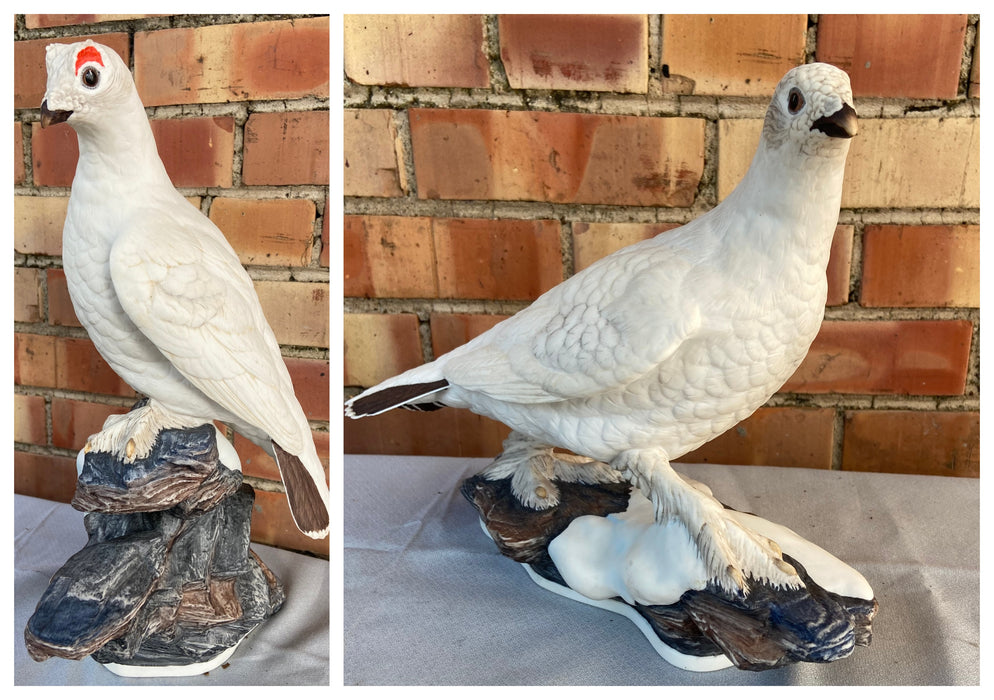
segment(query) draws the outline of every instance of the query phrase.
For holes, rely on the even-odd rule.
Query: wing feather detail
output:
[[[496,400],[523,403],[542,403],[584,398],[628,385],[664,362],[680,345],[701,330],[701,311],[684,284],[692,265],[668,249],[653,249],[649,240],[645,246],[636,246],[583,270],[535,301],[532,305],[439,360],[441,373],[454,387],[483,393]],[[660,255],[666,255],[665,278],[657,273]]]
[[[121,234],[112,247],[110,258],[111,278],[121,304],[128,317],[190,383],[241,420],[263,430],[289,452],[299,452],[303,446],[300,424],[301,412],[274,334],[266,321],[253,284],[221,232],[192,206],[189,211],[145,211],[146,217]]]

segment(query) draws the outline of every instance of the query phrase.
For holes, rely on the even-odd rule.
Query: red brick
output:
[[[353,297],[397,297],[404,298],[435,297],[439,294],[435,258],[432,219],[424,217],[377,216],[346,216],[344,231],[344,261],[345,295]]]
[[[153,120],[151,124],[160,157],[175,187],[231,187],[234,143],[234,119],[227,116],[180,119]]]
[[[348,386],[371,386],[393,375],[424,363],[416,316],[409,314],[345,314],[343,320],[344,360],[344,383]]]
[[[294,524],[284,493],[266,491],[256,488],[251,525],[251,541],[281,548],[309,552],[327,558],[329,554],[330,539],[314,540],[303,535]]]
[[[212,221],[222,230],[243,264],[294,266],[306,266],[310,264],[316,208],[313,202],[306,199],[279,199],[257,200],[218,197],[212,201],[209,215]]]
[[[15,442],[43,445],[47,445],[47,436],[45,402],[45,398],[41,396],[14,394],[13,427],[13,438]]]
[[[678,462],[782,466],[791,467],[830,469],[832,465],[834,422],[835,411],[831,409],[811,409],[787,407],[762,408],[733,428],[701,447],[679,458]]]
[[[56,256],[60,256],[62,252],[62,236],[68,201],[68,197],[50,197],[14,196],[14,249],[16,253]]]
[[[927,395],[958,395],[963,393],[968,366],[973,323],[966,321],[908,320],[904,321],[825,321],[807,356],[797,371],[781,390],[786,392]]]
[[[508,436],[509,429],[501,423],[460,409],[447,408],[429,412],[395,410],[376,416],[359,419],[344,418],[344,453],[352,454],[429,455],[471,457],[494,457],[501,452],[503,440]]]
[[[838,225],[833,239],[829,262],[827,268],[828,291],[826,305],[831,306],[843,305],[848,302],[849,294],[852,251],[854,229],[853,225]]]
[[[424,297],[487,299],[531,299],[563,280],[558,223],[553,221],[462,219],[411,217],[345,217],[345,291],[348,296],[419,298]]]
[[[321,282],[315,283],[290,281],[255,281],[255,287],[266,318],[272,328],[278,342],[282,345],[291,345],[324,348],[328,347],[330,315],[329,304],[329,284]]]
[[[24,184],[24,180],[26,175],[26,171],[24,166],[23,131],[21,122],[14,122],[14,145],[13,149],[14,159],[14,185]]]
[[[484,54],[483,19],[480,15],[455,14],[441,15],[346,15],[344,19],[344,57],[345,73],[350,80],[363,85],[397,85],[431,87],[486,88],[490,86],[488,61]]]
[[[854,95],[917,98],[952,98],[957,97],[961,62],[968,15],[902,15],[892,14],[836,15],[826,14],[818,18],[817,60],[833,64],[849,73]]]
[[[14,493],[66,503],[70,502],[75,492],[77,476],[75,458],[14,451]]]
[[[242,182],[247,185],[329,184],[329,113],[325,111],[309,112],[252,113],[245,126]]]
[[[330,389],[329,361],[303,358],[285,358],[285,363],[290,374],[296,396],[309,420],[317,421],[329,419]]]
[[[78,144],[75,132],[66,124],[60,124],[42,129],[39,123],[32,123],[32,140],[33,180],[35,185],[45,187],[71,187],[78,158]]]
[[[807,22],[807,15],[694,15],[664,15],[662,22],[662,64],[670,79],[664,79],[664,88],[668,91],[715,95],[769,96],[786,71],[804,62]]]
[[[56,351],[55,347],[56,338],[49,336],[21,333],[14,333],[14,385],[51,387],[55,386]]]
[[[430,321],[433,355],[438,357],[462,345],[496,325],[510,316],[503,315],[477,314],[449,314],[442,313],[431,315]]]
[[[548,15],[513,14],[499,16],[499,32],[502,60],[511,88],[519,89],[586,90],[639,93],[647,92],[648,74],[648,20],[646,15]]]
[[[980,226],[924,226],[868,225],[864,231],[861,304],[865,306],[908,307],[980,307]]]
[[[80,327],[81,323],[76,315],[68,290],[64,270],[59,268],[46,269],[48,293],[48,321],[50,325],[57,326]]]
[[[846,470],[976,477],[980,476],[980,429],[979,412],[893,411],[852,411],[845,414],[842,468]]]
[[[330,473],[330,450],[331,436],[329,432],[313,431],[312,436],[314,440],[317,453],[325,470],[326,478]]]
[[[980,207],[980,131],[979,118],[922,118],[918,119],[860,119],[858,138],[854,139],[849,153],[842,203],[843,208],[869,207],[882,208],[911,207]]]
[[[689,206],[694,200],[703,167],[704,120],[689,118],[662,118],[565,113],[475,110],[414,109],[410,111],[412,146],[420,199],[486,199],[657,206]]]
[[[36,323],[42,320],[42,300],[40,282],[40,270],[33,268],[24,268],[16,267],[14,271],[14,309],[13,318],[14,322]]]
[[[530,300],[563,281],[558,222],[550,221],[488,220],[474,219],[435,219],[432,223],[438,271],[439,296],[445,298]]]
[[[75,43],[91,39],[118,52],[127,65],[129,58],[129,39],[127,33],[109,33],[107,34],[87,35],[58,38],[35,39],[14,42],[13,72],[14,80],[14,107],[36,109],[40,107],[46,89],[47,77],[45,62],[45,47],[53,43]]]
[[[302,98],[311,96],[327,97],[329,93],[329,21],[327,17],[176,28],[135,33],[135,79],[145,106]]]
[[[52,444],[57,447],[67,448],[77,450],[82,449],[90,436],[101,431],[107,416],[128,413],[126,407],[96,403],[87,401],[53,398],[52,403]]]
[[[406,189],[402,170],[398,160],[397,130],[394,124],[394,112],[390,110],[366,109],[345,110],[343,120],[344,162],[344,196],[398,197],[403,195]]]

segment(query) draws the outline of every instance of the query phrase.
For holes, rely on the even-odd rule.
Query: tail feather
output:
[[[435,393],[447,387],[449,383],[444,379],[431,382],[400,385],[387,387],[383,389],[366,394],[362,394],[348,401],[345,409],[346,415],[353,418],[376,415],[405,404],[412,404],[412,408],[423,410],[429,405],[433,407],[440,406],[431,402],[417,402],[422,398]]]
[[[322,540],[329,533],[330,516],[324,490],[316,482],[317,477],[312,475],[299,456],[286,452],[277,442],[272,441],[277,464],[285,487],[292,517],[300,530],[309,537]],[[324,472],[322,467],[320,478],[323,484]]]

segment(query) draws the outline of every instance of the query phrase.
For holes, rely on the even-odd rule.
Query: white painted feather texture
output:
[[[766,116],[757,152],[743,181],[722,203],[692,222],[607,256],[545,293],[529,307],[453,351],[369,389],[346,403],[346,414],[355,417],[389,408],[379,397],[397,398],[395,404],[431,402],[468,409],[510,425],[516,455],[523,439],[534,444],[535,459],[515,478],[535,486],[539,496],[514,488],[521,501],[534,507],[548,507],[557,501],[537,453],[549,447],[563,448],[606,463],[653,494],[658,516],[680,516],[699,540],[718,530],[717,540],[736,540],[719,532],[738,525],[713,522],[722,515],[694,493],[674,487],[668,463],[733,427],[765,403],[799,366],[821,325],[827,290],[826,269],[840,207],[845,159],[857,123],[847,74],[827,64],[810,64],[788,71],[777,87]],[[428,397],[404,397],[403,387],[445,381]],[[744,566],[776,581],[777,572],[760,564],[750,565],[747,557]],[[729,582],[722,569],[740,562],[712,561],[715,578]],[[493,473],[508,474],[506,464]],[[533,479],[520,478],[530,468]]]
[[[104,360],[135,390],[149,397],[158,427],[190,427],[215,420],[226,422],[277,458],[297,525],[310,537],[321,538],[327,534],[329,497],[323,467],[315,449],[308,422],[297,400],[276,339],[265,318],[251,280],[221,231],[174,188],[159,158],[148,120],[128,69],[116,52],[89,41],[73,44],[51,44],[47,50],[48,81],[42,121],[65,121],[77,131],[80,155],[68,205],[63,242],[63,261],[69,289],[76,313]],[[131,437],[107,431],[115,440]]]

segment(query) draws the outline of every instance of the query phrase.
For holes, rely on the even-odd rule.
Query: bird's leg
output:
[[[655,520],[662,524],[675,519],[685,526],[694,542],[711,579],[726,591],[745,594],[748,590],[746,576],[787,587],[798,587],[801,583],[794,568],[782,559],[782,552],[775,542],[744,527],[736,521],[703,485],[686,481],[672,469],[664,452],[657,449],[632,449],[620,454],[610,463],[644,493],[654,506]]]
[[[592,484],[601,483],[616,483],[622,480],[622,476],[605,463],[566,453],[555,453],[552,446],[535,440],[513,430],[503,444],[503,452],[481,474],[489,480],[498,480],[510,477],[512,491],[517,499],[526,506],[536,510],[542,510],[556,506],[559,502],[559,490],[553,480],[574,483]]]
[[[128,464],[148,456],[160,432],[165,429],[194,427],[203,424],[204,420],[180,415],[165,409],[157,402],[150,399],[144,404],[131,409],[128,413],[112,415],[105,420],[102,430],[90,436],[84,448],[84,452],[109,452]]]

